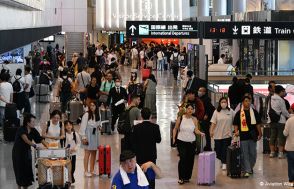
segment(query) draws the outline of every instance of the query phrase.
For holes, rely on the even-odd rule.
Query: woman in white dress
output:
[[[82,118],[81,127],[79,131],[79,135],[80,134],[82,139],[82,143],[81,148],[84,148],[85,152],[84,153],[84,168],[85,176],[90,177],[94,174],[94,169],[95,165],[97,148],[98,148],[99,144],[99,130],[101,129],[101,125],[99,113],[99,109],[95,103],[93,102],[92,101],[89,105],[88,110],[83,116]],[[89,158],[90,160],[90,173],[88,170]]]

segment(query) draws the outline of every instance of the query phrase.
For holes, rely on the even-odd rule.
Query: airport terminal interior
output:
[[[39,188],[114,189],[127,189],[154,188],[148,174],[140,175],[139,166],[129,173],[125,167],[134,156],[129,155],[141,150],[129,147],[120,128],[122,122],[130,122],[131,118],[142,123],[141,115],[135,118],[125,108],[138,106],[138,112],[150,111],[150,120],[145,119],[142,125],[147,121],[159,125],[161,140],[156,146],[157,158],[146,160],[155,163],[152,172],[161,178],[155,178],[155,189],[232,188],[294,188],[294,182],[294,96],[294,0],[73,0],[0,0],[0,89],[0,189],[28,188],[33,189]],[[55,109],[62,114],[61,121],[72,120],[75,132],[73,145],[64,145],[59,139],[63,132],[50,116]],[[84,170],[85,153],[96,151],[93,174]],[[156,134],[142,131],[142,138],[150,137],[150,141],[145,141],[147,152]],[[101,119],[94,121],[86,118],[93,116],[92,104],[97,108]],[[31,114],[36,117],[35,123],[23,126],[24,120]],[[98,150],[98,145],[110,145],[110,152]],[[72,146],[76,147],[76,162],[72,162],[71,150]],[[177,146],[171,145],[177,125]],[[179,174],[189,174],[187,169],[192,169],[192,175],[182,179]],[[38,131],[33,141],[30,133],[34,127]],[[132,135],[139,125],[128,124],[132,129]],[[45,138],[45,145],[35,145],[43,139],[39,135]],[[74,181],[70,171],[75,163]],[[111,114],[103,116],[105,106]],[[96,150],[83,150],[94,145]],[[124,152],[131,157],[122,159]],[[133,138],[131,146],[138,146]],[[76,134],[81,144],[76,145]],[[50,133],[57,136],[48,139]],[[185,161],[192,158],[192,164]],[[142,186],[144,178],[148,183]],[[135,99],[140,99],[140,103],[136,104]],[[125,182],[126,177],[132,184]],[[128,118],[122,117],[125,112]],[[64,141],[69,140],[67,134]],[[63,160],[70,164],[62,164]],[[114,118],[116,123],[111,125]],[[223,108],[223,99],[226,104]]]

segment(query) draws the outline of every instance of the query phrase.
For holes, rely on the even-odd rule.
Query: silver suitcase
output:
[[[68,107],[69,105],[69,120],[74,123],[77,123],[77,121],[82,114],[83,116],[84,111],[83,104],[81,101],[76,100],[72,100],[71,102],[70,100]]]
[[[46,103],[50,102],[50,92],[49,85],[42,84],[38,84],[37,83],[35,92],[36,94],[36,100],[41,103]]]

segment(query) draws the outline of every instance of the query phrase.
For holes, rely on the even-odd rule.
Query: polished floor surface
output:
[[[177,166],[178,158],[176,149],[171,149],[169,136],[170,130],[170,121],[174,119],[177,112],[177,105],[179,102],[181,97],[180,82],[173,81],[173,78],[168,71],[155,73],[158,81],[157,94],[157,122],[160,126],[162,138],[162,142],[157,146],[158,150],[158,165],[162,170],[164,177],[156,181],[156,189],[176,189],[181,188],[185,189],[204,188],[242,188],[246,189],[263,188],[269,188],[268,183],[276,186],[273,188],[288,188],[282,184],[287,181],[287,161],[284,159],[270,159],[268,156],[261,153],[262,149],[262,143],[258,141],[258,157],[256,165],[254,169],[254,175],[247,179],[232,179],[226,176],[226,173],[220,169],[219,161],[217,159],[216,168],[216,184],[211,186],[198,186],[196,182],[197,176],[197,157],[196,155],[192,178],[190,183],[182,185],[177,185]],[[11,157],[12,143],[2,143],[0,145],[0,189],[10,189],[17,188],[15,181]],[[97,176],[92,178],[85,178],[83,174],[83,150],[80,150],[77,157],[76,182],[72,187],[78,189],[109,189],[110,187],[111,180],[106,177],[101,178]],[[117,134],[109,136],[102,135],[99,142],[102,144],[110,144],[112,148],[112,175],[117,172],[119,165],[120,141],[120,136]],[[32,103],[34,111],[38,118],[38,126],[43,125],[49,118],[48,112],[49,110],[48,104],[40,104]],[[123,78],[123,84],[126,84],[130,75],[130,69],[122,66],[121,71]],[[30,188],[37,188],[34,186]]]

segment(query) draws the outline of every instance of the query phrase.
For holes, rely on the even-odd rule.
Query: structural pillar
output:
[[[247,5],[247,1],[245,0],[234,0],[233,3],[233,11],[234,13],[241,12],[246,12]]]
[[[209,16],[209,0],[198,0],[198,16]]]
[[[213,8],[212,15],[214,16],[227,15],[227,0],[213,0]]]

